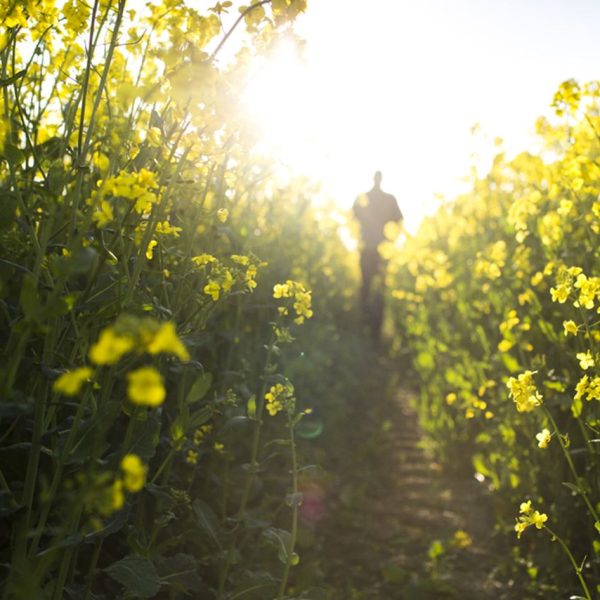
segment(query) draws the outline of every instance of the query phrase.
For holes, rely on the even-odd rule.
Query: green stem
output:
[[[581,569],[577,563],[572,553],[567,545],[564,540],[548,527],[544,525],[544,529],[552,536],[552,538],[557,540],[568,557],[578,578],[587,600],[592,600],[590,592],[581,572]]]
[[[82,160],[84,161],[90,147],[98,111],[106,85],[115,49],[117,45],[117,41],[125,7],[125,0],[119,0],[116,19],[108,50],[99,84],[95,94],[94,100],[86,135],[78,157],[78,171],[77,182],[72,200],[71,227],[71,239],[76,229],[76,223],[77,211],[79,207],[79,202],[82,196],[81,189],[83,184],[84,170]],[[92,50],[90,47],[90,55],[88,63],[91,61],[91,54]],[[85,97],[83,100],[85,104]]]
[[[99,0],[95,0],[92,10],[89,30],[88,51],[87,61],[82,84],[80,118],[77,147],[77,157],[78,165],[82,165],[84,161],[84,156],[82,152],[84,138],[83,133],[85,122],[85,117],[87,97],[92,59],[95,47],[94,42],[94,30]]]
[[[264,399],[267,388],[267,375],[271,368],[271,360],[275,344],[275,333],[273,332],[268,348],[263,371],[263,381],[260,393],[257,399],[256,418],[254,426],[250,460],[250,468],[246,478],[236,519],[238,528],[244,517],[252,483],[255,475],[254,471],[257,466],[260,441],[260,437],[262,426],[262,418],[264,411]],[[219,581],[217,595],[217,600],[222,600],[224,593],[227,576],[233,560],[233,551],[237,537],[234,533],[229,546],[226,555],[225,563],[219,577]]]
[[[150,483],[155,483],[165,469],[171,462],[176,453],[176,448],[170,448],[168,453],[164,460],[152,478]]]
[[[84,600],[88,600],[92,587],[96,569],[103,543],[103,537],[95,542],[94,551],[90,562],[84,595]]]
[[[38,549],[40,540],[44,532],[45,526],[51,510],[53,502],[59,487],[65,465],[74,446],[75,440],[77,436],[80,432],[79,427],[87,406],[90,391],[87,389],[77,409],[72,426],[57,464],[48,493],[48,497],[44,505],[36,528],[36,532],[32,540],[29,555],[34,556]]]
[[[286,589],[290,571],[295,557],[294,553],[297,536],[298,522],[298,476],[297,457],[294,430],[295,425],[293,419],[290,423],[290,437],[291,449],[292,471],[292,499],[293,497],[291,532],[286,564],[281,582],[277,599],[282,600]]]
[[[552,415],[548,409],[544,407],[544,411],[552,425],[555,433],[560,445],[570,470],[574,478],[578,490],[595,521],[600,521],[598,515],[585,490],[580,487],[580,478],[577,472],[571,456],[564,440]]]
[[[64,591],[65,583],[74,552],[74,547],[70,547],[64,551],[58,576],[54,590],[53,600],[62,600]],[[77,530],[82,512],[83,508],[83,504],[79,504],[68,524],[67,536]]]

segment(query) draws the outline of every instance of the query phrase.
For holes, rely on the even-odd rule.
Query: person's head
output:
[[[374,184],[376,188],[380,188],[382,179],[382,175],[381,171],[376,171],[374,175]]]

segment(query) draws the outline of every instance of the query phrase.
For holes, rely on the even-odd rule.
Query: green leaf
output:
[[[208,372],[203,372],[192,385],[186,397],[186,403],[192,404],[201,400],[206,395],[212,384],[213,378],[212,374]]]
[[[17,206],[17,195],[3,190],[2,195],[2,201],[0,204],[0,229],[8,229],[14,225],[16,208]]]
[[[17,147],[11,144],[6,144],[3,150],[0,154],[4,156],[9,162],[15,166],[20,165],[25,159],[25,155],[23,151]]]
[[[580,494],[582,493],[582,489],[578,486],[572,483],[568,482],[562,482],[562,485],[566,487],[571,490],[574,494]]]
[[[172,557],[165,557],[158,566],[162,582],[167,584],[181,591],[191,591],[198,592],[203,588],[202,581],[197,572],[197,566],[196,559],[188,554],[180,553]]]
[[[197,523],[200,529],[215,547],[221,548],[220,533],[220,526],[218,518],[216,514],[208,504],[200,499],[197,499],[193,501],[192,507],[195,514]]]
[[[150,598],[157,594],[161,586],[161,582],[153,563],[146,558],[141,556],[132,554],[114,563],[104,570],[110,577],[124,586],[129,594],[133,597],[142,598]]]
[[[205,406],[200,409],[192,414],[190,418],[189,424],[189,428],[191,429],[199,427],[209,421],[213,414],[213,409],[209,406]]]
[[[544,335],[544,336],[552,342],[557,343],[560,339],[560,335],[556,331],[552,325],[552,324],[542,319],[538,319],[536,323],[540,330]]]
[[[291,536],[288,531],[272,527],[270,527],[264,531],[262,535],[273,545],[278,549],[278,558],[283,564],[287,564],[289,557],[291,542]]]
[[[135,432],[135,438],[127,452],[136,454],[142,458],[147,463],[154,456],[159,440],[161,425],[160,421],[154,414],[142,422],[136,423]]]
[[[515,373],[520,371],[520,366],[518,361],[512,356],[508,353],[502,353],[501,358],[505,366],[510,373]]]

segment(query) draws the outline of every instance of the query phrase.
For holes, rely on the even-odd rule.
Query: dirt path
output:
[[[344,432],[346,453],[333,468],[338,477],[330,503],[330,515],[324,524],[324,551],[327,558],[326,577],[336,600],[373,600],[450,599],[473,600],[528,598],[527,592],[516,589],[507,574],[498,572],[498,567],[510,551],[498,536],[494,536],[490,497],[482,486],[469,474],[448,476],[423,448],[423,440],[407,391],[393,394],[393,401],[375,403],[357,402],[350,408],[355,430]]]

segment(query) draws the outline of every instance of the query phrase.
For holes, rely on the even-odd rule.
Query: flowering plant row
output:
[[[400,250],[386,249],[393,256],[388,280],[397,334],[397,349],[411,353],[421,389],[419,405],[422,421],[447,463],[459,463],[469,456],[476,473],[502,501],[497,502],[498,528],[504,530],[515,529],[522,539],[518,549],[538,591],[578,589],[587,598],[600,589],[600,490],[598,477],[600,428],[600,227],[600,86],[595,82],[584,85],[569,80],[561,85],[552,101],[556,115],[536,123],[542,145],[539,154],[523,153],[509,161],[501,152],[487,175],[475,181],[471,192],[443,205]],[[525,530],[531,525],[545,529],[552,522],[554,544],[544,544]],[[530,503],[521,504],[521,516],[514,523],[514,509],[525,495],[544,511],[532,511]],[[556,568],[566,553],[573,567],[571,577]]]
[[[324,361],[314,361],[309,371],[299,356],[335,344],[349,309],[354,279],[334,219],[327,219],[309,204],[312,191],[303,181],[277,187],[269,164],[250,154],[254,134],[236,102],[254,55],[276,41],[280,29],[306,7],[302,0],[270,0],[242,6],[220,1],[202,11],[186,1],[66,0],[0,1],[0,186],[2,190],[0,229],[0,520],[0,589],[5,598],[227,598],[302,597],[318,580],[303,578],[298,542],[305,460],[311,444],[298,438],[297,430],[312,409],[337,396]],[[228,68],[216,64],[230,27],[246,27],[246,40]]]

